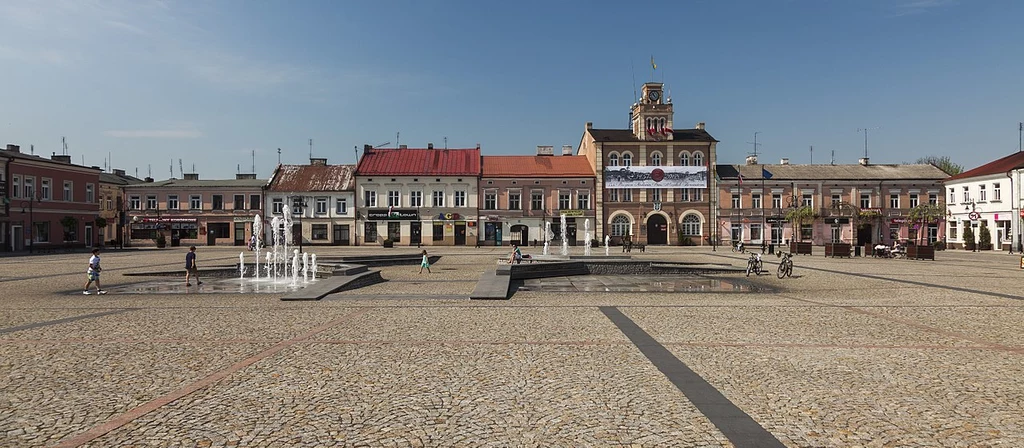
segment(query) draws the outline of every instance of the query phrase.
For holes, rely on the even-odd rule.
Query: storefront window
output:
[[[377,227],[377,222],[366,222],[364,225],[364,242],[368,243],[372,243],[376,242],[378,238]]]
[[[800,229],[801,241],[811,241],[813,238],[813,226],[810,224],[802,224]]]
[[[441,221],[434,221],[432,228],[432,241],[444,241],[444,223]]]
[[[311,238],[314,240],[328,240],[328,228],[327,224],[313,224],[311,227],[311,231],[312,233]]]

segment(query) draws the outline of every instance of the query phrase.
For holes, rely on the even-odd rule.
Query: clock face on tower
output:
[[[648,96],[649,100],[653,102],[657,102],[660,98],[660,92],[655,90],[648,92]]]

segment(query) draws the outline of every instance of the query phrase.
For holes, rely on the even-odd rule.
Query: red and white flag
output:
[[[738,174],[738,184],[741,185],[742,185],[743,181],[743,176],[740,174]]]
[[[662,129],[663,134],[672,134],[673,132],[672,128],[666,127]]]

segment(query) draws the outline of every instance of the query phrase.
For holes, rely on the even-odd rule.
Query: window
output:
[[[631,223],[628,217],[620,214],[614,217],[611,222],[611,236],[629,236],[630,234]]]
[[[13,181],[12,182],[13,186],[12,187],[12,197],[22,197],[21,192],[21,180],[20,176],[12,176]]]
[[[70,181],[65,181],[63,184],[63,201],[73,201],[73,183]],[[25,178],[25,189],[26,195],[31,195],[30,188],[30,178]]]
[[[364,223],[364,242],[376,242],[378,238],[377,226],[377,222],[370,221]]]
[[[377,198],[376,191],[370,190],[365,190],[364,193],[364,207],[377,207]],[[376,234],[376,230],[374,228],[374,234]],[[372,241],[371,239],[367,241]]]
[[[702,200],[703,190],[698,188],[693,188],[695,189],[691,189],[690,200],[696,202],[701,202]]]
[[[609,189],[608,188],[606,197],[608,202],[618,202],[619,200],[619,190],[617,189]]]
[[[245,210],[245,195],[235,194],[234,199],[233,210]]]
[[[328,240],[328,224],[311,224],[311,240]]]
[[[971,201],[969,191],[969,187],[964,185],[963,189],[963,193],[964,203],[969,202]]]
[[[751,204],[752,208],[757,209],[761,209],[762,207],[762,195],[759,193],[755,193],[751,195],[752,204],[751,202]],[[758,239],[760,238],[756,238],[754,239]]]
[[[832,194],[831,197],[831,204],[835,205],[836,204],[841,202],[841,195],[839,194]]]
[[[521,192],[508,192],[508,210],[521,210]]]
[[[582,191],[577,193],[577,208],[581,210],[590,210],[590,196],[589,191]]]
[[[683,188],[685,189],[680,189],[678,193],[678,201],[681,202],[688,202],[690,199],[690,189],[687,189]]]
[[[156,195],[147,195],[146,198],[146,209],[149,210],[155,210],[158,208],[157,197]]]
[[[190,210],[202,210],[202,202],[201,195],[190,195]]]
[[[95,191],[94,184],[86,184],[86,202],[91,204],[96,202]]]
[[[1001,201],[1001,194],[1000,183],[993,183],[993,201]]]
[[[315,213],[319,215],[327,214],[328,212],[329,198],[325,197],[316,197],[315,200]]]
[[[249,210],[261,210],[262,206],[261,195],[249,195]]]
[[[273,198],[272,203],[272,213],[275,214],[282,214],[283,212],[283,199],[281,198]]]
[[[36,197],[35,186],[35,177],[24,177],[24,193],[27,198],[32,198]],[[66,192],[67,197],[65,200],[70,202],[70,191]],[[70,185],[69,181],[66,185]]]
[[[34,222],[35,228],[33,235],[34,242],[49,242],[50,226],[50,222],[45,221],[43,222]]]
[[[445,203],[444,199],[445,199],[443,191],[438,191],[434,190],[432,194],[432,199],[433,207],[444,207]]]
[[[890,201],[889,208],[894,209],[899,209],[900,207],[900,201],[899,194],[890,194]]]
[[[632,165],[632,157],[630,153],[624,153],[621,158],[622,166],[624,166],[628,167]]]
[[[113,207],[113,205],[112,196],[108,195],[107,194],[106,201],[106,210],[114,210]]]
[[[928,203],[931,205],[937,205],[937,194],[935,193],[929,193],[928,198]]]
[[[497,196],[496,192],[485,192],[484,199],[484,210],[497,210]]]
[[[694,152],[693,155],[693,161],[692,166],[703,166],[704,163],[703,158],[703,154],[700,152]]]
[[[800,230],[801,240],[805,241],[809,241],[813,240],[813,224],[802,224]]]
[[[682,152],[680,156],[680,166],[689,166],[690,162],[690,157],[689,153],[685,152]]]
[[[129,210],[141,210],[141,197],[138,195],[130,195],[129,198]]]
[[[410,206],[412,207],[419,208],[423,206],[423,200],[422,191],[418,190],[410,191]]]
[[[654,202],[661,202],[662,200],[662,190],[660,189],[651,189],[650,192],[650,200]]]
[[[466,202],[467,194],[465,190],[459,190],[454,192],[455,207],[467,207]]]
[[[392,190],[387,192],[387,207],[401,207],[400,200],[400,192],[398,191]]]
[[[860,208],[870,208],[871,206],[871,197],[870,193],[861,193],[860,196]]]
[[[444,241],[444,225],[442,221],[434,221],[432,228],[433,228],[432,233],[432,241]]]
[[[52,200],[51,193],[51,183],[52,183],[51,179],[41,179],[41,200]]]
[[[303,215],[304,211],[303,209],[304,205],[304,201],[302,197],[293,197],[292,200],[291,211],[294,216],[299,216]]]
[[[732,208],[736,209],[741,208],[741,198],[740,194],[732,194],[731,197],[731,204]]]
[[[336,214],[343,215],[347,214],[347,200],[343,198],[338,198],[340,199],[336,199]]]
[[[168,210],[178,210],[179,208],[179,203],[178,196],[176,195],[168,195],[167,198],[167,206]]]
[[[651,165],[654,166],[659,166],[661,165],[662,157],[660,153],[656,152],[651,156]]]
[[[781,209],[782,207],[782,194],[778,193],[773,193],[772,196],[772,208],[777,209]]]
[[[558,206],[559,210],[566,210],[571,208],[571,196],[569,192],[559,192],[558,199]]]
[[[981,184],[980,186],[979,184],[979,201],[987,201],[987,195],[986,186],[985,184]]]
[[[694,214],[689,214],[684,217],[682,221],[681,231],[683,235],[692,236],[701,235],[701,225],[699,216]]]
[[[948,235],[949,239],[954,240],[958,239],[957,234],[958,236],[958,224],[955,222],[949,222],[949,226]]]
[[[813,195],[809,193],[803,193],[802,198],[801,205],[807,207],[813,207]]]
[[[531,210],[543,210],[543,193],[539,192],[531,192]]]
[[[916,194],[910,194],[909,199],[909,204],[910,208],[915,208],[919,206],[919,195],[915,193]]]
[[[949,191],[949,195],[948,202],[952,204],[953,203],[955,203],[955,190],[954,188],[950,188]]]
[[[611,166],[617,166],[619,165],[618,161],[619,161],[618,155],[614,153],[609,155],[608,160],[608,165]]]
[[[224,208],[223,199],[223,195],[216,194],[218,195],[212,195],[212,210],[223,210]]]
[[[621,191],[620,196],[620,200],[623,202],[632,202],[632,189],[625,189]]]

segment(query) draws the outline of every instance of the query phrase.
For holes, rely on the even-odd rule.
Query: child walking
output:
[[[95,282],[97,294],[106,294],[106,291],[101,289],[100,280],[100,273],[102,269],[100,265],[99,249],[93,249],[91,257],[89,261],[89,266],[87,272],[88,279],[83,292],[86,296],[90,294],[89,288],[92,283]]]
[[[427,269],[428,273],[431,273],[430,269],[430,265],[428,257],[427,252],[428,251],[424,250],[422,252],[422,259],[420,268],[419,272],[421,275],[423,268]]]

